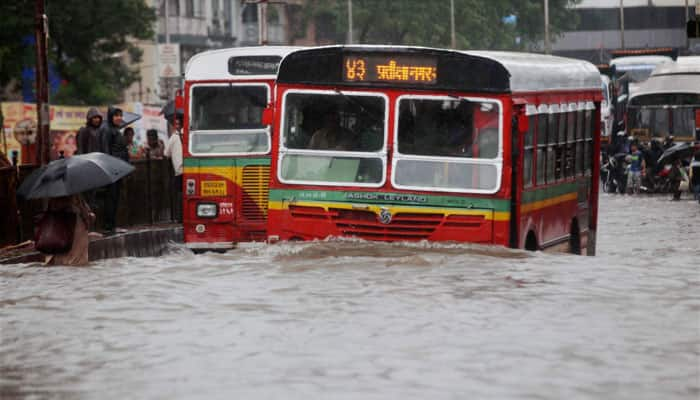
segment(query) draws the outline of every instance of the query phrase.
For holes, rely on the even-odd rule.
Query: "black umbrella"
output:
[[[658,160],[658,163],[669,163],[673,162],[676,158],[684,158],[689,157],[693,154],[694,148],[688,143],[679,143],[665,150],[661,156]]]
[[[184,116],[184,110],[180,108],[176,108],[175,105],[175,101],[171,100],[162,108],[160,114],[164,116],[165,119],[170,120],[173,116],[177,115],[178,116]]]
[[[35,171],[27,177],[17,191],[19,195],[27,199],[57,197],[67,196],[104,186],[115,182],[132,172],[135,168],[130,164],[108,154],[93,152],[55,160]]]
[[[120,126],[118,127],[121,129],[142,118],[142,116],[138,114],[126,111],[122,111],[122,122]]]

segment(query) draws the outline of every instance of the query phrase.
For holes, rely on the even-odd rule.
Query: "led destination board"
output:
[[[359,82],[378,83],[383,82],[421,84],[431,85],[437,83],[437,61],[431,57],[426,57],[403,55],[393,55],[389,56],[379,55],[348,55],[343,57],[343,80],[347,82]]]
[[[228,65],[230,74],[235,75],[276,75],[281,58],[280,56],[236,56],[229,59]]]

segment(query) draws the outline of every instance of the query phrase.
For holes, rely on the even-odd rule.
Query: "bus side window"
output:
[[[537,145],[536,160],[536,170],[535,172],[537,185],[542,185],[546,183],[545,179],[546,175],[546,159],[547,137],[547,130],[549,118],[549,114],[543,113],[538,115],[537,132],[536,147]]]
[[[533,178],[534,144],[534,137],[536,129],[535,123],[536,121],[535,117],[532,115],[528,117],[528,130],[524,134],[524,138],[523,143],[524,147],[523,164],[523,187],[531,187],[533,183]]]

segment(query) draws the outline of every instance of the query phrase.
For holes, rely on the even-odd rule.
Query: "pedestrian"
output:
[[[674,146],[675,144],[673,135],[668,135],[664,141],[663,145],[663,149],[665,150],[669,148]]]
[[[627,190],[630,193],[638,194],[641,186],[641,178],[646,172],[645,163],[644,158],[636,143],[632,143],[630,147],[630,155],[628,156],[630,165],[628,176]]]
[[[162,159],[164,156],[165,145],[162,140],[158,139],[158,131],[155,129],[149,129],[147,132],[147,142],[143,150],[148,152],[150,158],[155,159]]]
[[[682,170],[683,167],[680,158],[673,161],[671,170],[669,173],[669,179],[671,183],[670,187],[673,194],[672,200],[679,201],[681,196],[681,192],[680,185],[684,177],[684,173]]]
[[[124,129],[123,134],[126,140],[129,157],[130,160],[135,159],[142,158],[142,149],[134,140],[135,133],[133,127],[128,127]]]
[[[102,126],[99,133],[101,144],[101,151],[123,160],[129,163],[129,155],[126,137],[119,130],[123,121],[123,113],[121,109],[117,108],[109,107],[107,115],[107,120]],[[119,202],[121,181],[118,181],[108,186],[105,202],[104,225],[104,230],[108,233],[114,233],[116,226],[116,217]]]
[[[695,153],[693,160],[690,165],[690,182],[694,195],[694,199],[700,203],[700,151]]]
[[[86,265],[89,260],[88,252],[89,244],[89,228],[95,217],[88,205],[78,193],[76,195],[52,198],[49,201],[47,210],[37,224],[37,231],[35,237],[35,247],[41,252],[47,254],[45,265],[66,265],[75,266]]]
[[[100,143],[99,132],[103,118],[97,108],[92,107],[87,111],[86,125],[79,130],[77,136],[77,145],[78,149],[77,154],[83,154],[100,151]]]
[[[90,107],[87,113],[86,125],[79,130],[77,134],[77,154],[84,154],[101,151],[101,146],[99,133],[103,120],[102,115],[96,107]],[[84,193],[85,200],[92,209],[97,209],[97,190],[91,190]]]
[[[182,181],[183,163],[181,133],[182,121],[180,116],[173,116],[171,119],[172,126],[170,130],[170,136],[165,146],[164,155],[170,159],[172,164],[174,176],[172,182],[175,193],[176,202],[173,202],[173,213],[175,221],[182,222],[182,210],[181,203],[183,179]]]

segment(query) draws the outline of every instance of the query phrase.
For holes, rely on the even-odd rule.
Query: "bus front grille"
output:
[[[243,168],[242,181],[242,197],[241,206],[242,216],[249,221],[265,221],[267,217],[269,186],[269,176],[270,166],[247,166]]]
[[[392,216],[391,222],[385,224],[379,221],[377,214],[371,211],[338,209],[329,209],[330,217],[343,235],[378,241],[422,240],[428,238],[442,222],[444,218],[444,214],[398,213]]]

